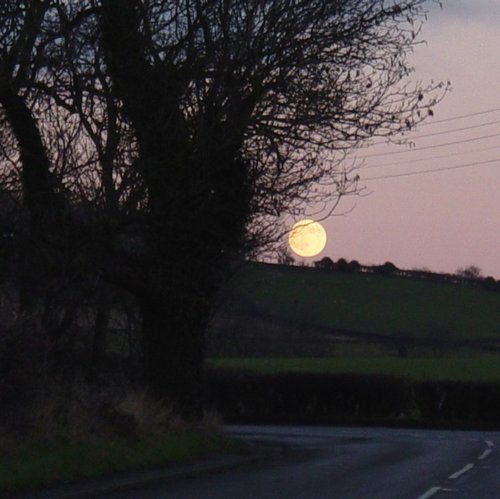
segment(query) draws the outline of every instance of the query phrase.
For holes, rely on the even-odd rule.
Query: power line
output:
[[[425,134],[409,137],[410,140],[441,135],[462,131],[480,128],[500,123],[500,119],[495,121],[492,121],[480,124],[464,127],[448,130],[437,132]]]
[[[452,170],[465,168],[482,165],[489,164],[500,161],[500,157],[495,159],[479,162],[465,164],[448,167],[433,169],[416,171],[397,174],[383,176],[363,178],[361,177],[362,182],[363,181],[378,180],[396,178],[400,177],[413,176]]]
[[[472,117],[481,115],[488,114],[495,112],[500,111],[500,108],[494,108],[492,109],[486,110],[478,112],[461,115],[451,117],[434,121],[425,122],[418,125],[420,127],[434,125],[441,123]]]
[[[463,152],[458,152],[449,154],[445,154],[409,160],[404,160],[404,162],[398,161],[381,164],[371,165],[360,167],[366,169],[379,168],[383,167],[396,166],[403,166],[406,164],[414,163],[433,160],[438,159],[443,159],[451,157],[462,156],[468,154],[478,153],[498,149],[500,149],[500,145],[495,145],[495,146],[484,148],[470,150]]]
[[[467,139],[440,144],[422,147],[417,147],[407,150],[400,151],[396,151],[381,153],[369,154],[361,156],[357,156],[358,159],[362,159],[366,158],[386,156],[398,154],[410,153],[425,150],[433,149],[443,147],[450,145],[454,145],[472,142],[485,139],[499,137],[500,133],[495,134],[482,136],[475,138]]]

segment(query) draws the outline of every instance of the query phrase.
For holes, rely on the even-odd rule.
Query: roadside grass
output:
[[[5,431],[0,432],[0,493],[27,491],[84,479],[101,477],[118,471],[135,470],[167,466],[202,457],[208,454],[236,451],[238,446],[222,433],[215,414],[207,414],[203,421],[195,424],[182,421],[169,405],[152,399],[144,390],[127,390],[120,394],[118,389],[93,389],[81,382],[74,382],[70,395],[65,392],[63,384],[55,386],[52,391],[48,390],[41,396],[32,400],[30,408],[21,409],[19,415],[24,424],[16,428],[5,426]]]
[[[113,357],[106,359],[106,366],[100,372],[89,368],[87,358],[70,349],[50,369],[46,359],[47,346],[37,330],[33,331],[30,317],[21,316],[12,327],[0,334],[0,498],[11,492],[22,492],[88,478],[94,478],[120,471],[159,467],[194,459],[213,453],[225,453],[237,450],[237,446],[222,433],[216,413],[207,413],[202,421],[194,423],[183,421],[174,405],[150,396],[147,390],[131,380],[114,361]]]
[[[267,374],[276,373],[321,373],[334,374],[389,375],[416,381],[450,381],[473,382],[500,382],[500,363],[498,357],[492,356],[473,358],[400,358],[394,357],[350,358],[212,358],[207,361],[207,366]]]
[[[119,471],[134,470],[164,466],[175,463],[180,463],[212,453],[236,451],[236,444],[220,432],[215,431],[185,428],[159,435],[158,434],[96,440],[89,442],[76,442],[45,445],[36,443],[23,445],[14,449],[0,449],[0,491],[11,492],[46,487],[87,478],[95,478]]]

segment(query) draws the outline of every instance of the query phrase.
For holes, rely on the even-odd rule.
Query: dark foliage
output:
[[[335,265],[333,261],[330,257],[323,257],[321,260],[314,262],[315,267],[319,269],[326,270],[333,270]]]
[[[311,423],[316,424],[337,423],[406,424],[451,427],[480,427],[499,428],[500,414],[500,385],[492,383],[438,382],[417,382],[395,377],[378,375],[367,376],[346,374],[340,375],[292,373],[272,374],[261,374],[221,369],[209,369],[206,396],[208,404],[219,411],[225,420],[235,423]]]
[[[390,6],[383,0],[283,2],[279,0],[158,0],[5,1],[0,2],[0,190],[11,194],[19,206],[20,222],[14,231],[15,247],[4,247],[16,261],[16,249],[24,248],[21,260],[33,264],[9,281],[19,293],[18,308],[36,316],[51,353],[77,349],[76,344],[86,343],[95,364],[100,365],[108,327],[117,309],[133,310],[139,318],[144,380],[155,397],[171,399],[187,417],[199,417],[204,335],[222,281],[235,260],[276,241],[283,229],[279,222],[283,214],[299,215],[306,203],[337,202],[343,196],[358,192],[359,178],[344,160],[348,151],[375,137],[395,137],[422,122],[445,92],[445,86],[411,84],[407,56],[418,41],[420,23],[426,19],[426,0],[399,0]],[[78,333],[81,313],[92,310],[92,342]]]
[[[380,274],[385,275],[392,275],[397,274],[398,270],[398,269],[395,265],[390,262],[387,262],[382,265],[373,267],[373,271]]]
[[[40,390],[43,385],[43,377],[46,372],[44,363],[47,346],[39,332],[35,332],[29,327],[8,328],[1,330],[0,347],[0,431],[6,432],[13,429],[17,431],[25,431],[30,419],[30,412],[34,409]]]

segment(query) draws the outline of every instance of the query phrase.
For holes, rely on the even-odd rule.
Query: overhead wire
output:
[[[419,127],[429,126],[438,124],[446,122],[478,116],[500,111],[500,108],[493,108],[491,109],[485,110],[477,112],[460,115],[455,116],[438,120],[434,120],[420,124]]]
[[[410,153],[419,151],[445,147],[450,145],[454,145],[472,142],[491,138],[500,137],[500,132],[495,134],[487,135],[469,139],[465,139],[439,144],[421,147],[414,147],[410,149],[399,151],[395,151],[380,153],[369,154],[361,156],[357,156],[358,159],[362,159],[366,158],[388,156],[392,155]]]
[[[363,178],[363,180],[370,181],[412,176],[469,168],[500,162],[500,157],[488,160],[472,162],[444,167],[390,174]],[[362,156],[358,156],[358,159],[365,159],[377,157],[382,157],[434,149],[500,137],[500,132],[498,133],[485,135],[459,140],[419,147],[414,147],[404,150],[367,154]],[[499,149],[500,145],[490,146],[491,147],[476,148],[475,150],[436,155],[429,157],[375,165],[363,166],[364,169],[398,165],[404,166],[410,163],[414,163],[475,153],[491,150]],[[484,123],[419,135],[407,138],[411,140],[460,132],[498,124],[500,120],[495,120]],[[500,111],[500,107],[491,109],[457,116],[441,120],[433,124],[452,121],[495,112]]]
[[[410,140],[435,136],[447,134],[464,131],[480,128],[493,125],[500,123],[500,120],[492,121],[480,124],[464,127],[453,129],[425,134],[409,137]]]
[[[388,179],[402,177],[413,176],[433,173],[453,170],[466,168],[499,162],[500,164],[500,158],[493,159],[484,161],[446,167],[432,169],[415,171],[396,174],[387,175],[374,177],[361,178],[362,181],[368,181]]]
[[[468,154],[479,153],[494,150],[500,149],[500,144],[484,148],[482,148],[469,150],[467,151],[431,156],[425,158],[421,158],[406,160],[404,162],[398,161],[380,164],[363,166],[362,169],[369,169],[385,167],[396,166],[403,166],[407,164],[415,163],[438,159],[443,159],[451,157],[462,156]]]

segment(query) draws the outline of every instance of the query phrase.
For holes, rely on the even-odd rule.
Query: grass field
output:
[[[377,374],[390,375],[418,381],[439,381],[500,382],[500,363],[498,357],[487,357],[470,359],[450,358],[408,358],[404,359],[392,357],[380,358],[230,358],[212,359],[208,360],[208,366],[218,367],[262,373],[284,373],[289,372],[312,373],[345,374],[360,374],[364,375]]]
[[[222,434],[211,432],[197,432],[190,429],[160,436],[144,436],[137,438],[109,439],[83,443],[71,443],[56,445],[27,444],[23,447],[12,449],[0,449],[0,497],[2,492],[31,489],[50,486],[65,482],[105,475],[116,471],[135,470],[151,467],[164,466],[202,456],[212,452],[221,452],[235,449],[235,444]]]
[[[317,269],[261,264],[250,264],[234,280],[230,293],[250,302],[260,309],[286,319],[305,321],[334,328],[376,333],[456,340],[487,338],[500,338],[500,293],[462,285],[400,277],[363,273],[348,274]]]

